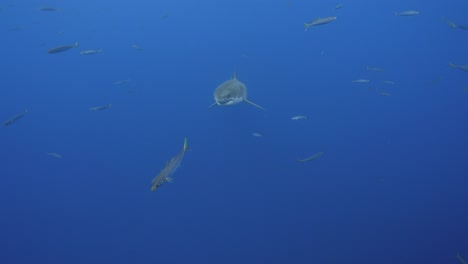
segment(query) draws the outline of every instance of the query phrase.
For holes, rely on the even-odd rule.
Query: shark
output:
[[[221,106],[225,106],[234,105],[243,102],[245,102],[256,107],[260,109],[265,110],[264,108],[252,102],[247,99],[247,88],[244,83],[240,82],[237,78],[237,74],[235,71],[232,78],[224,82],[217,87],[214,92],[214,98],[215,102],[209,106],[209,109],[217,105]]]

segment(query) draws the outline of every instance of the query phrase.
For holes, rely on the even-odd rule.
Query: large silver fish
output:
[[[77,48],[78,46],[78,42],[74,43],[76,44],[70,45],[65,45],[57,47],[52,48],[48,50],[49,55],[50,54],[53,54],[63,52],[73,48]]]
[[[247,99],[247,89],[245,85],[237,79],[236,71],[230,80],[228,80],[219,85],[214,92],[214,98],[215,102],[208,108],[211,108],[217,105],[222,106],[234,105],[243,102],[245,102],[263,110],[265,110],[264,108],[252,102]]]
[[[7,126],[12,124],[14,123],[25,116],[28,112],[27,108],[23,113],[18,114],[14,116],[5,122],[4,121],[3,126]]]
[[[315,26],[327,24],[331,22],[336,20],[337,17],[335,16],[330,16],[332,17],[318,18],[317,18],[313,20],[309,23],[304,23],[305,31],[311,26]]]
[[[152,181],[151,191],[154,191],[164,183],[172,181],[171,175],[176,171],[183,159],[184,155],[187,150],[189,150],[187,140],[187,138],[185,138],[183,148],[178,154],[171,159],[161,171]]]

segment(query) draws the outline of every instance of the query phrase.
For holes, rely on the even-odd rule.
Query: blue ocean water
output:
[[[300,263],[462,263],[457,254],[468,261],[468,73],[449,66],[449,61],[459,65],[468,63],[466,47],[468,31],[449,27],[442,19],[468,26],[466,1],[343,1],[343,8],[334,9],[341,2],[293,0],[271,1],[61,1],[13,0],[0,2],[2,76],[0,102],[0,122],[28,110],[24,118],[0,129],[0,263]],[[267,109],[263,111],[246,103],[207,110],[213,102],[213,90],[235,73],[248,89],[249,99]],[[186,136],[190,147],[172,181],[150,193],[151,180],[180,149]],[[304,21],[335,15],[336,21],[304,30]],[[80,46],[57,54],[47,54],[48,49],[77,42]],[[304,164],[296,161],[322,151],[324,156]],[[417,16],[394,16],[395,11],[420,10]],[[88,108],[112,104],[112,108],[93,113]],[[80,51],[103,49],[103,53],[81,56]],[[45,6],[60,8],[56,13],[37,10]],[[291,121],[291,117],[305,114],[306,120]],[[370,83],[351,83],[357,79],[369,79]],[[384,72],[369,71],[367,67],[382,68]],[[121,80],[130,80],[120,85],[113,84]],[[59,153],[61,159],[46,153]]]

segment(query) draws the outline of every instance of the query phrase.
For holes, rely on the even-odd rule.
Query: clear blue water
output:
[[[466,1],[344,1],[343,9],[333,9],[340,2],[295,0],[269,1],[30,1],[22,0],[0,2],[1,64],[0,122],[28,109],[30,113],[12,125],[0,128],[0,263],[331,263],[459,263],[457,252],[468,261],[468,91],[468,73],[449,67],[449,63],[468,64],[468,31],[449,28],[440,18],[467,25]],[[235,71],[248,88],[250,100],[266,108],[266,112],[244,103],[229,107],[206,108],[213,103],[213,90]],[[172,183],[168,183],[150,193],[151,180],[181,148],[186,136],[192,151],[187,153]],[[338,16],[336,21],[304,31],[303,23],[324,16]],[[79,47],[59,54],[47,54],[49,48],[79,42]],[[398,17],[393,12],[419,9],[420,16]],[[323,151],[324,156],[305,164],[296,160]],[[88,108],[112,103],[112,109],[92,113]],[[84,57],[80,52],[89,49],[103,49],[102,53]],[[58,12],[38,12],[40,6],[60,7]],[[350,83],[356,79],[371,79],[369,84]],[[292,121],[294,115],[306,115],[308,120]],[[384,72],[366,71],[367,66],[383,68]],[[47,156],[47,152],[61,153],[63,159]],[[113,82],[129,78],[129,82],[117,87]],[[383,96],[374,89],[386,90],[391,96]],[[255,132],[263,134],[261,139],[250,135]],[[383,84],[383,80],[395,81],[395,85]],[[142,50],[131,48],[136,43]]]

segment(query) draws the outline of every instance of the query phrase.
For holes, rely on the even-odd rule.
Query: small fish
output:
[[[101,106],[100,106],[89,108],[89,111],[100,111],[108,109],[112,107],[112,104],[107,104],[109,105]]]
[[[353,80],[352,83],[368,83],[371,81],[367,79],[356,79],[358,80]]]
[[[382,81],[386,84],[393,85],[395,84],[395,82],[388,80],[386,80]]]
[[[467,71],[468,73],[468,65],[456,65],[451,62],[450,61],[449,65],[454,68],[456,68],[463,71]]]
[[[217,105],[221,106],[225,106],[234,105],[243,102],[245,102],[256,107],[260,109],[265,110],[264,108],[252,102],[247,99],[247,89],[245,85],[237,79],[237,75],[235,71],[232,78],[224,82],[217,87],[214,92],[214,97],[215,103],[209,106],[208,110],[209,109]]]
[[[131,47],[137,50],[142,51],[143,50],[139,45],[135,44],[134,43]]]
[[[126,80],[122,80],[114,82],[114,85],[120,85],[130,82],[130,79],[124,79]]]
[[[395,12],[395,16],[411,16],[418,15],[421,13],[418,11],[411,10],[407,10],[405,11],[399,12]]]
[[[49,49],[48,52],[49,54],[53,54],[63,52],[73,48],[77,48],[78,46],[78,42],[76,42],[76,43],[70,46],[66,45],[53,48]]]
[[[172,181],[171,175],[175,172],[180,165],[183,159],[184,155],[186,151],[190,150],[188,147],[187,138],[185,138],[183,147],[181,151],[169,161],[166,165],[160,172],[152,181],[152,185],[150,190],[153,191],[160,187],[163,183],[170,182]]]
[[[343,7],[344,5],[345,4],[341,3],[337,5],[336,4],[335,9],[339,9]]]
[[[312,26],[315,26],[327,24],[331,22],[336,20],[337,17],[335,16],[330,16],[332,17],[318,18],[317,18],[313,20],[309,23],[304,23],[305,30],[306,32],[308,28]]]
[[[163,20],[167,19],[168,18],[170,14],[168,13],[166,13],[162,15],[161,18]]]
[[[385,70],[381,68],[367,66],[366,69],[366,70],[370,71],[379,72],[384,72]]]
[[[259,133],[252,133],[252,136],[257,137],[263,137],[263,135]]]
[[[292,120],[305,120],[308,118],[306,116],[298,115],[299,116],[295,116],[290,119]]]
[[[459,253],[458,251],[457,253],[457,257],[462,264],[466,264],[466,263]]]
[[[60,8],[48,7],[41,7],[37,9],[40,11],[51,12],[61,11],[60,10]]]
[[[63,157],[62,155],[54,152],[49,152],[45,154],[48,154],[46,155],[57,158],[62,159]]]
[[[319,152],[311,156],[304,159],[301,159],[297,161],[299,162],[306,162],[314,160],[320,157],[325,153],[323,152]]]
[[[80,52],[81,55],[89,55],[103,52],[103,49],[98,49],[100,50],[85,50]]]
[[[8,126],[16,122],[20,119],[24,117],[28,112],[27,108],[23,113],[18,114],[14,116],[5,122],[4,121],[3,126]]]
[[[442,21],[450,27],[452,28],[456,28],[458,27],[454,22],[447,20],[444,18],[442,18]]]
[[[387,92],[383,90],[377,88],[375,89],[380,95],[385,96],[390,96],[390,93]]]
[[[457,25],[457,27],[455,28],[463,30],[468,30],[468,25]]]

